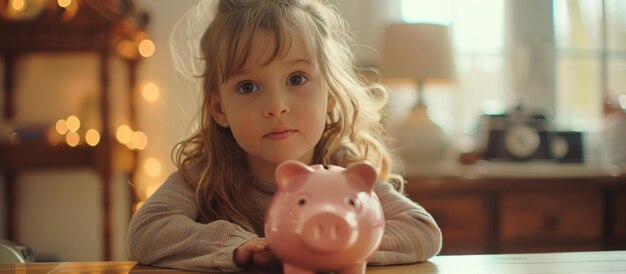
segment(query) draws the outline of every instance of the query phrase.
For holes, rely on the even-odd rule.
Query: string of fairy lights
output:
[[[95,147],[101,142],[101,135],[99,130],[94,128],[84,128],[80,118],[75,115],[71,115],[65,118],[58,119],[54,125],[47,130],[46,138],[48,143],[53,146],[66,145],[70,147],[76,147],[82,145]],[[115,129],[115,140],[129,149],[134,150],[142,151],[147,148],[149,141],[147,134],[142,131],[132,129],[129,125],[121,124]],[[141,92],[143,98],[146,102],[151,103],[155,102],[159,97],[160,90],[157,84],[151,82],[147,82],[142,85]],[[161,172],[161,165],[160,161],[153,157],[148,157],[144,163],[144,171],[149,175],[153,177],[159,176]],[[9,141],[12,145],[18,145],[22,143],[21,137],[19,132],[15,131],[10,134]]]

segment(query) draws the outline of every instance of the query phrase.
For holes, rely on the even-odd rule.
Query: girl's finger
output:
[[[267,252],[258,253],[254,254],[254,256],[253,260],[256,265],[265,266],[277,265],[278,261],[272,252],[266,251]]]

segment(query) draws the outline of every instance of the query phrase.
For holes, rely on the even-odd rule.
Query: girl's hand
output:
[[[236,265],[241,266],[247,264],[251,262],[255,265],[262,266],[267,266],[276,265],[278,261],[269,248],[266,238],[253,238],[240,246],[234,251],[233,258]]]

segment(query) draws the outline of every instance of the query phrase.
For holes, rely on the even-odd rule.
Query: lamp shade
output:
[[[429,118],[423,96],[425,83],[436,81],[452,81],[455,77],[451,40],[446,26],[434,24],[394,24],[386,28],[384,44],[382,53],[381,74],[383,78],[392,79],[412,79],[417,85],[417,100],[405,120],[400,123],[391,131],[396,141],[397,149],[404,160],[408,171],[417,167],[438,165],[445,160],[449,147],[443,129]]]
[[[391,25],[386,28],[384,44],[382,54],[381,72],[383,78],[410,78],[415,79],[419,82],[424,82],[430,80],[450,80],[455,78],[452,48],[448,29],[445,25],[431,24],[423,24],[395,24]]]

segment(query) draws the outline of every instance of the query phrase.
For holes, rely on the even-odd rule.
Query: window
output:
[[[558,115],[572,127],[583,129],[595,129],[601,124],[597,122],[602,117],[603,101],[608,97],[618,100],[621,98],[622,108],[626,108],[626,30],[626,2],[619,0],[554,0],[554,17],[555,39],[557,54],[556,107]]]
[[[425,22],[449,25],[453,39],[458,77],[458,86],[439,92],[437,87],[426,87],[425,95],[431,117],[453,136],[471,133],[479,114],[502,112],[517,103],[518,97],[528,97],[520,101],[534,102],[538,105],[544,104],[554,119],[558,128],[572,130],[599,130],[601,124],[603,101],[606,95],[621,103],[626,109],[626,22],[626,0],[555,0],[535,1],[471,0],[402,0],[402,20],[408,23]],[[532,77],[516,75],[520,71],[518,58],[525,58]],[[531,50],[540,50],[527,57],[519,52],[519,44]],[[539,89],[531,83],[519,88],[519,82],[533,82],[546,81]],[[553,12],[536,12],[551,8]],[[524,44],[528,35],[532,41]],[[525,91],[535,89],[534,93]]]

